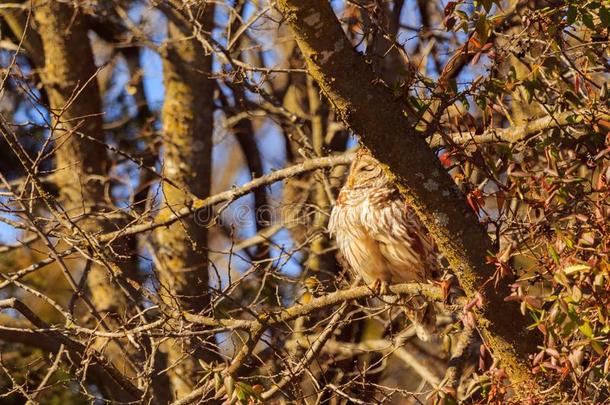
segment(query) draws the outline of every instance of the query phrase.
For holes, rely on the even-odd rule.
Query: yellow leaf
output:
[[[563,270],[565,274],[571,275],[572,274],[590,270],[591,267],[587,265],[579,264],[575,264],[577,265],[572,265],[564,268]]]

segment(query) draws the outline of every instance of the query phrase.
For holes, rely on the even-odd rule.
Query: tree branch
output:
[[[29,345],[54,353],[58,352],[62,344],[71,355],[65,357],[71,360],[70,367],[73,374],[78,374],[83,363],[88,362],[88,367],[84,368],[86,378],[89,374],[93,381],[104,387],[109,396],[112,400],[121,402],[138,401],[143,397],[139,389],[131,384],[119,371],[97,354],[88,349],[80,343],[70,339],[59,332],[52,329],[47,323],[42,320],[24,304],[15,298],[0,300],[0,309],[12,309],[17,311],[40,331],[34,330],[15,328],[15,324],[11,322],[6,327],[7,319],[1,319],[3,325],[0,325],[0,339],[7,341]]]
[[[163,53],[165,95],[162,113],[163,127],[163,175],[174,183],[162,182],[162,191],[165,203],[157,216],[160,220],[173,216],[175,211],[190,205],[192,198],[203,198],[209,196],[212,182],[212,155],[214,112],[214,96],[215,80],[209,76],[212,70],[212,55],[205,52],[203,47],[192,37],[189,24],[169,19],[167,23],[169,41]],[[157,230],[155,236],[160,285],[159,296],[168,307],[178,307],[186,311],[199,312],[204,310],[210,305],[208,263],[208,228],[194,216],[185,218],[178,223]],[[199,337],[177,339],[168,339],[164,344],[169,363],[174,365],[167,370],[175,399],[191,393],[200,371],[197,359],[209,362],[217,359],[216,352],[205,348],[215,343],[213,334],[206,342],[198,341]],[[211,31],[214,27],[214,3],[207,2],[196,6],[184,6],[185,12],[192,13],[194,21],[198,21],[204,31]],[[169,328],[180,329],[179,325],[170,320]]]
[[[243,196],[248,194],[254,190],[287,178],[296,176],[302,173],[315,170],[321,168],[333,167],[337,165],[347,165],[351,162],[352,154],[344,154],[344,155],[311,159],[302,163],[283,169],[278,170],[259,178],[253,180],[240,187],[225,191],[203,199],[194,198],[191,207],[184,207],[174,212],[174,214],[162,219],[154,219],[149,223],[130,226],[118,231],[102,234],[98,236],[98,241],[105,243],[113,240],[124,235],[132,235],[152,230],[164,226],[169,226],[180,219],[189,215],[193,215],[197,210],[207,208],[223,202],[233,201]]]
[[[329,3],[321,0],[279,0],[279,7],[292,31],[304,57],[309,71],[344,122],[356,133],[360,135],[362,143],[384,164],[394,171],[399,188],[437,242],[440,249],[450,263],[465,292],[474,299],[479,293],[484,300],[478,312],[478,325],[493,353],[500,359],[517,390],[526,395],[537,388],[528,366],[528,355],[536,349],[536,338],[527,332],[527,320],[518,314],[518,306],[503,299],[510,294],[509,279],[494,284],[495,268],[486,262],[486,256],[492,252],[491,240],[450,177],[420,134],[416,132],[405,115],[403,106],[393,99],[388,90],[375,84],[378,80],[361,56],[353,49]]]
[[[591,110],[578,110],[576,111],[567,111],[539,118],[528,122],[520,126],[505,128],[492,128],[478,135],[474,135],[467,133],[455,133],[450,135],[449,139],[456,144],[502,142],[511,143],[515,143],[525,139],[539,132],[554,128],[570,125],[574,125],[573,117],[583,117],[595,122],[601,119],[610,120],[610,114],[599,114],[591,116]],[[437,133],[431,137],[429,142],[431,147],[438,147],[445,143],[441,134]]]
[[[191,322],[216,327],[222,330],[248,329],[253,330],[263,325],[268,327],[287,322],[296,318],[310,314],[321,309],[349,301],[377,296],[378,294],[368,286],[360,286],[345,290],[341,290],[329,293],[313,300],[307,304],[300,304],[275,312],[270,312],[259,315],[258,320],[218,319],[187,313],[183,314],[184,318]],[[440,287],[431,284],[409,283],[392,285],[388,287],[389,292],[388,297],[395,295],[421,295],[431,301],[442,302],[444,298]],[[457,298],[453,304],[460,306],[465,304],[465,298]]]

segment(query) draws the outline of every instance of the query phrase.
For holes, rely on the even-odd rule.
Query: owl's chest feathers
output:
[[[405,204],[401,197],[393,192],[370,191],[366,189],[344,189],[340,193],[332,212],[329,227],[330,232],[337,235],[345,233],[352,237],[356,237],[371,233],[391,235],[398,235],[405,232],[404,226],[406,218]]]
[[[368,282],[378,279],[390,282],[398,282],[424,280],[427,272],[425,263],[426,248],[413,233],[413,227],[417,225],[407,211],[404,201],[399,195],[391,190],[385,191],[347,190],[343,189],[331,214],[329,229],[335,236],[339,248],[352,268]]]

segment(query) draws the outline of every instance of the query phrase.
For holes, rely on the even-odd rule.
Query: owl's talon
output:
[[[380,289],[379,294],[383,296],[383,295],[387,295],[389,292],[389,285],[387,282],[383,281],[381,281],[380,284]]]
[[[375,295],[379,295],[381,296],[386,295],[389,291],[389,287],[388,283],[382,280],[378,279],[376,279],[373,283],[369,285],[369,288],[373,291]]]
[[[374,282],[368,285],[369,289],[376,295],[379,295],[379,293],[381,286],[381,280],[377,279]]]
[[[331,213],[328,226],[329,230],[336,238],[339,249],[353,273],[364,279],[370,292],[382,297],[385,304],[394,304],[399,302],[399,295],[393,295],[388,282],[424,281],[433,276],[441,267],[437,259],[438,253],[433,239],[424,225],[418,218],[414,210],[397,190],[395,182],[386,172],[378,160],[365,148],[360,148],[352,162],[347,180],[341,190]]]

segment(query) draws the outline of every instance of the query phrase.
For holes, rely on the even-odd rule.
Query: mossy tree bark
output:
[[[213,101],[214,81],[207,76],[211,73],[212,55],[206,55],[201,45],[192,35],[187,26],[181,26],[179,21],[169,21],[168,26],[168,40],[164,58],[165,102],[162,113],[164,136],[163,176],[173,183],[164,182],[163,187],[165,206],[159,214],[159,220],[167,217],[192,203],[192,196],[203,198],[209,196],[211,183],[211,160],[214,105]],[[207,232],[205,218],[196,215],[184,219],[158,231],[156,235],[160,265],[161,296],[167,305],[191,313],[200,313],[209,307]],[[168,340],[166,347],[170,369],[168,371],[176,397],[182,397],[190,393],[197,382],[196,374],[198,370],[197,358],[206,361],[214,360],[213,349],[203,340],[197,341],[193,340]],[[195,12],[205,30],[210,30],[213,25],[214,6],[208,2]],[[193,352],[194,356],[184,355]]]
[[[57,2],[40,2],[34,12],[43,46],[45,64],[41,75],[49,100],[53,124],[53,132],[55,147],[55,171],[53,178],[58,187],[62,206],[69,216],[78,222],[82,216],[82,227],[87,231],[112,230],[114,224],[104,218],[103,212],[112,209],[111,202],[107,200],[104,190],[108,176],[109,165],[102,127],[101,99],[96,77],[96,70],[86,25],[71,6]],[[104,312],[117,313],[126,307],[125,295],[117,289],[108,270],[93,265],[88,280],[91,294],[97,309]],[[123,260],[120,265],[127,276],[135,278],[136,266],[133,260]],[[121,241],[117,242],[118,253],[127,253],[120,250]]]
[[[82,14],[69,5],[61,2],[37,1],[34,8],[34,15],[44,54],[35,58],[35,63],[43,63],[41,77],[48,98],[52,125],[55,165],[55,171],[51,177],[59,190],[60,222],[64,223],[68,219],[79,229],[78,236],[86,237],[95,232],[116,230],[122,221],[106,220],[105,215],[114,209],[105,192],[108,179],[109,162],[105,146],[100,92],[96,76],[97,72],[88,35],[88,27]],[[115,325],[128,312],[127,297],[117,285],[117,279],[137,278],[137,263],[124,247],[129,245],[124,238],[119,238],[112,246],[113,256],[102,258],[99,250],[90,253],[102,262],[109,258],[114,265],[102,266],[94,263],[88,272],[87,285],[94,307],[109,325]],[[114,364],[128,375],[135,376],[135,371],[123,347],[115,342],[108,345],[100,341],[100,347]]]
[[[496,268],[487,263],[486,257],[493,250],[490,239],[448,173],[444,169],[421,135],[414,130],[398,101],[393,101],[390,92],[376,84],[377,78],[363,59],[351,46],[329,3],[321,0],[279,0],[279,6],[306,60],[309,72],[317,82],[339,115],[354,132],[360,135],[362,143],[394,173],[401,190],[436,240],[442,252],[448,259],[465,292],[473,299],[481,294],[482,303],[476,314],[478,326],[494,355],[501,361],[517,390],[526,396],[537,387],[529,371],[528,356],[536,347],[536,340],[526,329],[527,319],[519,315],[517,305],[503,300],[510,292],[508,278],[503,279],[495,288]]]

